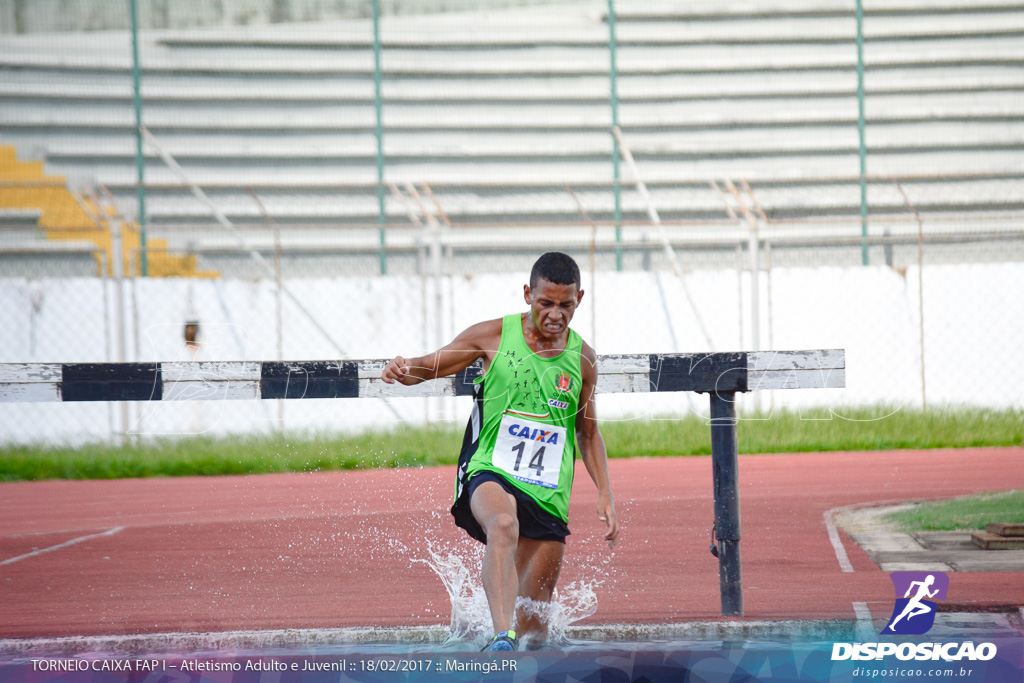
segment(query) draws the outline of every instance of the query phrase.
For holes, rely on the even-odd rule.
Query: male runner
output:
[[[482,567],[482,578],[496,635],[484,650],[517,650],[519,635],[540,642],[547,636],[547,623],[532,610],[516,609],[517,596],[541,603],[550,603],[563,559],[576,444],[598,491],[597,515],[606,525],[605,540],[613,547],[619,532],[607,467],[606,449],[596,421],[594,394],[597,378],[597,354],[569,325],[583,296],[578,265],[566,253],[548,252],[536,261],[523,294],[530,311],[472,325],[439,351],[417,358],[395,357],[382,372],[384,382],[408,385],[456,373],[482,358],[485,366],[474,387],[474,406],[460,454],[454,504],[451,510],[457,524],[486,546]]]

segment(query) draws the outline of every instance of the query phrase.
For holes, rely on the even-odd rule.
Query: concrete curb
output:
[[[372,627],[321,629],[292,629],[195,633],[173,633],[0,640],[0,661],[40,657],[73,657],[91,654],[115,657],[185,655],[203,654],[212,658],[259,654],[314,654],[349,654],[360,646],[367,646],[378,652],[387,652],[387,646],[444,652],[449,634],[447,625],[415,627]],[[565,631],[571,648],[632,649],[642,643],[655,650],[688,641],[744,641],[781,643],[853,641],[872,636],[878,631],[869,619],[866,632],[858,636],[858,622],[854,620],[823,620],[741,621],[737,620],[651,624],[602,624],[570,627]],[[994,614],[961,612],[940,614],[931,635],[940,639],[979,638],[1017,638],[1024,634],[1024,606],[1015,614]],[[465,649],[454,644],[449,652]]]
[[[971,532],[921,532],[909,534],[892,530],[880,520],[888,513],[914,508],[921,503],[909,502],[904,504],[846,508],[835,511],[834,520],[871,558],[883,572],[918,571],[962,572],[967,571],[1024,571],[1024,550],[982,550],[971,543]]]
[[[449,635],[449,627],[440,625],[423,627],[378,627],[323,629],[294,629],[197,633],[174,633],[0,640],[0,658],[73,656],[91,653],[100,653],[118,656],[136,656],[155,653],[168,654],[212,653],[223,656],[229,653],[273,649],[301,650],[336,647],[347,648],[360,645],[387,646],[423,646],[443,644]],[[734,621],[661,624],[613,624],[569,627],[565,634],[570,640],[601,641],[611,647],[653,641],[686,640],[849,640],[855,636],[855,621],[826,620],[822,621]]]

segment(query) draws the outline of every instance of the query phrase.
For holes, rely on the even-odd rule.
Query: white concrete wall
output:
[[[340,354],[293,305],[284,298],[280,344],[275,320],[277,301],[271,281],[154,279],[125,283],[127,361],[367,358],[424,354],[474,322],[525,309],[521,292],[527,273],[455,277],[444,282],[440,317],[435,314],[431,283],[408,277],[343,278],[290,280],[285,284],[306,304],[344,353]],[[921,355],[917,271],[911,268],[904,276],[886,267],[774,269],[770,279],[762,273],[761,347],[778,349],[846,348],[847,389],[775,392],[770,396],[744,398],[747,411],[759,400],[762,409],[829,405],[838,413],[859,403],[921,406]],[[1018,361],[1024,324],[1024,264],[934,265],[924,269],[925,353],[928,405],[955,404],[1024,408],[1024,367]],[[93,362],[118,360],[112,283],[96,279],[0,279],[0,362]],[[585,299],[572,325],[602,353],[699,352],[709,350],[681,284],[671,274],[601,272],[595,282],[584,274]],[[328,400],[129,404],[131,431],[150,436],[263,432],[283,426],[291,430],[351,430],[395,424],[397,415],[381,400]],[[76,442],[108,438],[120,425],[120,407],[112,404],[0,404],[0,442]],[[731,270],[689,273],[687,283],[715,351],[753,349],[749,311],[749,276]],[[604,395],[599,403],[601,417],[611,419],[638,415],[708,411],[705,397],[689,395]],[[468,414],[468,399],[424,400],[392,400],[392,409],[408,421],[447,420],[462,424]],[[201,350],[193,355],[183,344],[183,324],[196,318],[202,325]]]

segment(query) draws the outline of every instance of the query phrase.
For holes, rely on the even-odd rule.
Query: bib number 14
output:
[[[502,419],[492,458],[493,464],[510,475],[521,481],[549,488],[557,488],[558,484],[566,435],[565,428],[530,420],[511,414],[505,414]]]
[[[546,448],[542,446],[533,453],[527,468],[536,472],[537,477],[542,476],[544,469],[543,459]],[[519,471],[526,448],[526,442],[521,442],[512,447],[512,451],[517,453],[514,468],[515,471]]]

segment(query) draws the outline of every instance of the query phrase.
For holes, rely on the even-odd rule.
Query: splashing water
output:
[[[492,629],[490,613],[481,580],[479,568],[483,555],[483,547],[457,548],[464,553],[453,552],[451,548],[441,549],[438,542],[427,539],[426,558],[412,558],[410,562],[426,564],[439,578],[447,591],[451,605],[450,633],[446,643],[486,641]],[[464,559],[463,555],[474,555]]]
[[[480,576],[480,568],[484,547],[479,545],[442,548],[440,542],[426,538],[426,558],[412,558],[411,562],[425,564],[438,576],[448,593],[451,604],[450,634],[444,645],[453,646],[464,644],[477,648],[486,643],[494,633],[490,612]],[[597,612],[597,599],[596,589],[604,582],[599,580],[586,581],[579,580],[554,590],[552,602],[542,602],[520,597],[517,601],[517,610],[525,614],[538,617],[549,625],[548,644],[566,644],[568,640],[565,635],[566,627]]]
[[[449,597],[451,613],[449,631],[444,647],[454,649],[477,649],[490,640],[494,632],[489,608],[481,579],[481,568],[485,546],[459,534],[458,540],[439,535],[439,528],[450,521],[443,510],[430,510],[429,514],[406,521],[414,526],[413,534],[406,526],[398,537],[398,530],[366,520],[351,535],[359,538],[359,545],[368,551],[371,557],[400,556],[407,558],[411,564],[424,564],[439,578]],[[517,612],[538,617],[549,625],[547,645],[561,647],[571,643],[566,636],[567,629],[575,623],[596,613],[598,604],[597,591],[608,581],[614,581],[618,572],[611,563],[615,552],[608,552],[598,532],[574,536],[571,565],[574,580],[556,588],[550,604],[522,598],[517,599]],[[542,647],[543,644],[524,641],[522,647]]]

